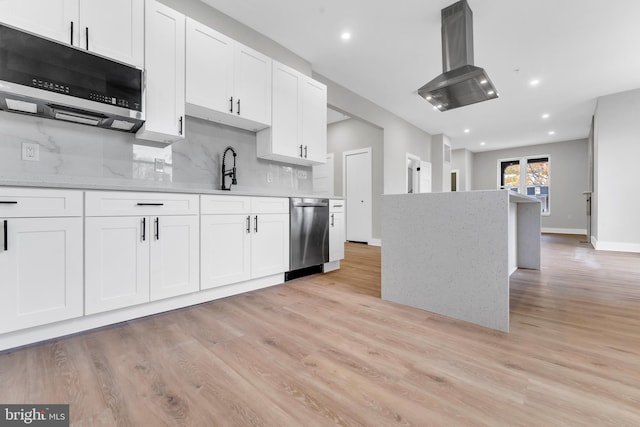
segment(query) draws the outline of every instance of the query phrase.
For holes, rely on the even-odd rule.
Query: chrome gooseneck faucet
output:
[[[230,146],[225,149],[222,159],[222,169],[221,190],[225,190],[229,191],[231,189],[231,185],[237,185],[236,172],[236,159],[237,155],[234,149]],[[226,155],[228,151],[231,151],[233,155],[233,167],[227,171],[225,161]],[[227,176],[230,176],[232,179],[232,181],[228,188],[226,187],[225,182]]]

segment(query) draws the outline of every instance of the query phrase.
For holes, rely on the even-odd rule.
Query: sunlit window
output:
[[[507,189],[538,198],[541,202],[541,212],[544,214],[550,214],[550,162],[548,156],[540,156],[538,157],[530,157],[499,160],[499,166],[500,188]]]

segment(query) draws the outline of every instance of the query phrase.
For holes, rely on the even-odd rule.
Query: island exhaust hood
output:
[[[419,89],[418,94],[426,99],[437,109],[445,111],[488,100],[498,98],[498,93],[484,69],[474,66],[473,41],[473,14],[466,0],[461,0],[441,10],[442,28],[442,51],[443,73]]]

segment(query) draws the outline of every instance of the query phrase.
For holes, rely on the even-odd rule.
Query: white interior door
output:
[[[349,151],[344,152],[344,195],[346,202],[346,237],[348,241],[364,242],[368,243],[371,239],[372,219],[372,188],[371,165],[371,148]]]
[[[431,184],[432,176],[431,163],[424,161],[420,161],[419,181],[419,192],[424,193],[430,193],[432,190],[432,182]]]

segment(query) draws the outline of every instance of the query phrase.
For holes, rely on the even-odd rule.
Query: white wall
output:
[[[567,141],[555,143],[534,145],[509,149],[480,152],[474,153],[472,189],[477,190],[498,189],[498,160],[502,159],[517,158],[528,156],[550,155],[550,216],[542,216],[542,225],[544,230],[560,232],[584,233],[586,229],[586,202],[582,192],[588,190],[588,143],[586,139]]]
[[[594,194],[596,198],[593,220],[597,222],[594,239],[596,249],[640,252],[640,207],[638,163],[640,156],[640,89],[606,96],[599,98],[596,106],[594,136],[595,152]]]
[[[328,88],[328,103],[330,107],[383,129],[384,137],[384,194],[400,194],[406,192],[406,153],[408,152],[420,157],[423,161],[431,161],[431,135],[423,131],[368,100],[343,87],[321,75],[314,73],[313,78],[326,84]]]
[[[440,134],[432,136],[431,150],[432,166],[432,192],[451,192],[451,162],[445,162],[444,157],[445,145],[451,146],[449,138],[443,134]]]
[[[384,134],[382,129],[357,119],[349,119],[328,125],[327,134],[327,152],[334,153],[334,195],[343,196],[343,152],[363,148],[371,147],[372,155],[372,239],[381,239],[381,207],[384,182],[384,139]]]
[[[456,150],[452,150],[452,156],[451,169],[459,171],[458,175],[459,185],[458,191],[470,191],[472,187],[473,163],[474,153],[466,149],[458,149]]]

